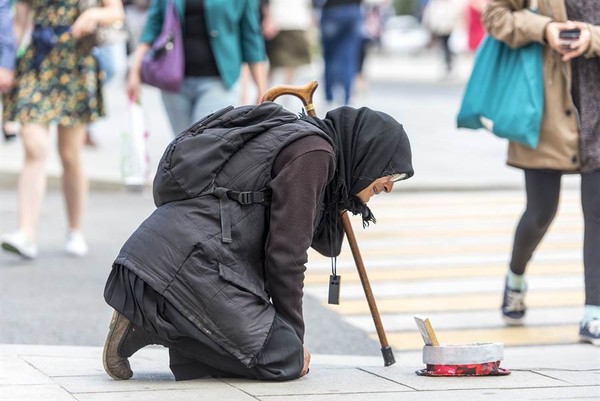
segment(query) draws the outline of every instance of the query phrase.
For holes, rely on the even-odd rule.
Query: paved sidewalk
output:
[[[423,368],[420,352],[395,352],[397,363],[389,367],[382,367],[382,358],[314,355],[309,375],[296,381],[281,383],[269,383],[236,379],[227,380],[203,379],[175,383],[168,369],[167,352],[161,348],[145,348],[130,359],[135,376],[129,381],[113,381],[103,372],[100,347],[10,345],[0,345],[0,400],[91,401],[214,400],[240,401],[247,400],[307,401],[330,400],[358,401],[417,400],[568,400],[575,399],[579,401],[600,399],[600,348],[582,344],[557,346],[507,348],[502,366],[512,371],[511,375],[496,377],[436,378],[416,376],[415,371]]]

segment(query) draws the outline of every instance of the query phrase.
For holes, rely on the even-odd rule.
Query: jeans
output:
[[[178,92],[161,91],[164,106],[166,110],[171,126],[175,135],[178,135],[205,116],[228,106],[237,104],[239,96],[237,88],[237,84],[230,88],[226,88],[219,77],[191,77],[189,76],[184,78],[181,88]]]
[[[107,83],[117,76],[121,82],[125,78],[127,69],[126,62],[127,58],[126,53],[126,45],[124,41],[120,41],[115,43],[107,45],[95,47],[92,50],[92,54],[97,60],[99,69],[104,72],[104,79],[103,83]]]
[[[340,83],[344,91],[344,104],[348,104],[351,94],[353,80],[357,72],[361,42],[361,13],[359,5],[345,5],[323,9],[321,16],[321,34],[325,72],[324,82],[326,101],[333,101],[333,90],[335,85]]]

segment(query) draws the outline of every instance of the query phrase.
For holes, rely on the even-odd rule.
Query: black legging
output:
[[[525,170],[525,180],[527,200],[526,209],[521,218],[516,229],[510,266],[511,271],[516,274],[524,274],[526,266],[555,216],[558,206],[562,173],[557,171]],[[586,305],[600,305],[600,170],[593,173],[581,174],[581,197],[584,220],[584,241],[583,252]]]

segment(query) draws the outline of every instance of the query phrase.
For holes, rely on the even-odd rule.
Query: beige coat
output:
[[[545,97],[539,144],[535,150],[514,142],[510,142],[507,164],[521,168],[548,169],[575,172],[580,170],[579,118],[571,96],[571,69],[570,62],[562,62],[560,55],[549,47],[545,47],[543,53],[544,92]],[[525,0],[492,0],[486,9],[483,16],[484,24],[491,35],[513,47],[519,47],[531,42],[538,42],[544,44],[545,26],[552,21],[567,21],[567,15],[564,0],[538,0],[539,14],[534,13],[526,8],[529,2]],[[590,26],[592,36],[590,48],[584,57],[600,56],[600,26]]]

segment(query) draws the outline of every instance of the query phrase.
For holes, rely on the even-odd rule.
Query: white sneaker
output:
[[[80,231],[72,231],[67,234],[65,245],[65,251],[69,254],[73,256],[81,257],[87,255],[88,251],[88,246],[83,235]]]
[[[35,259],[38,254],[37,246],[28,236],[21,231],[16,231],[16,232],[9,234],[4,235],[1,240],[1,245],[4,250],[17,254],[24,258],[29,259]]]

